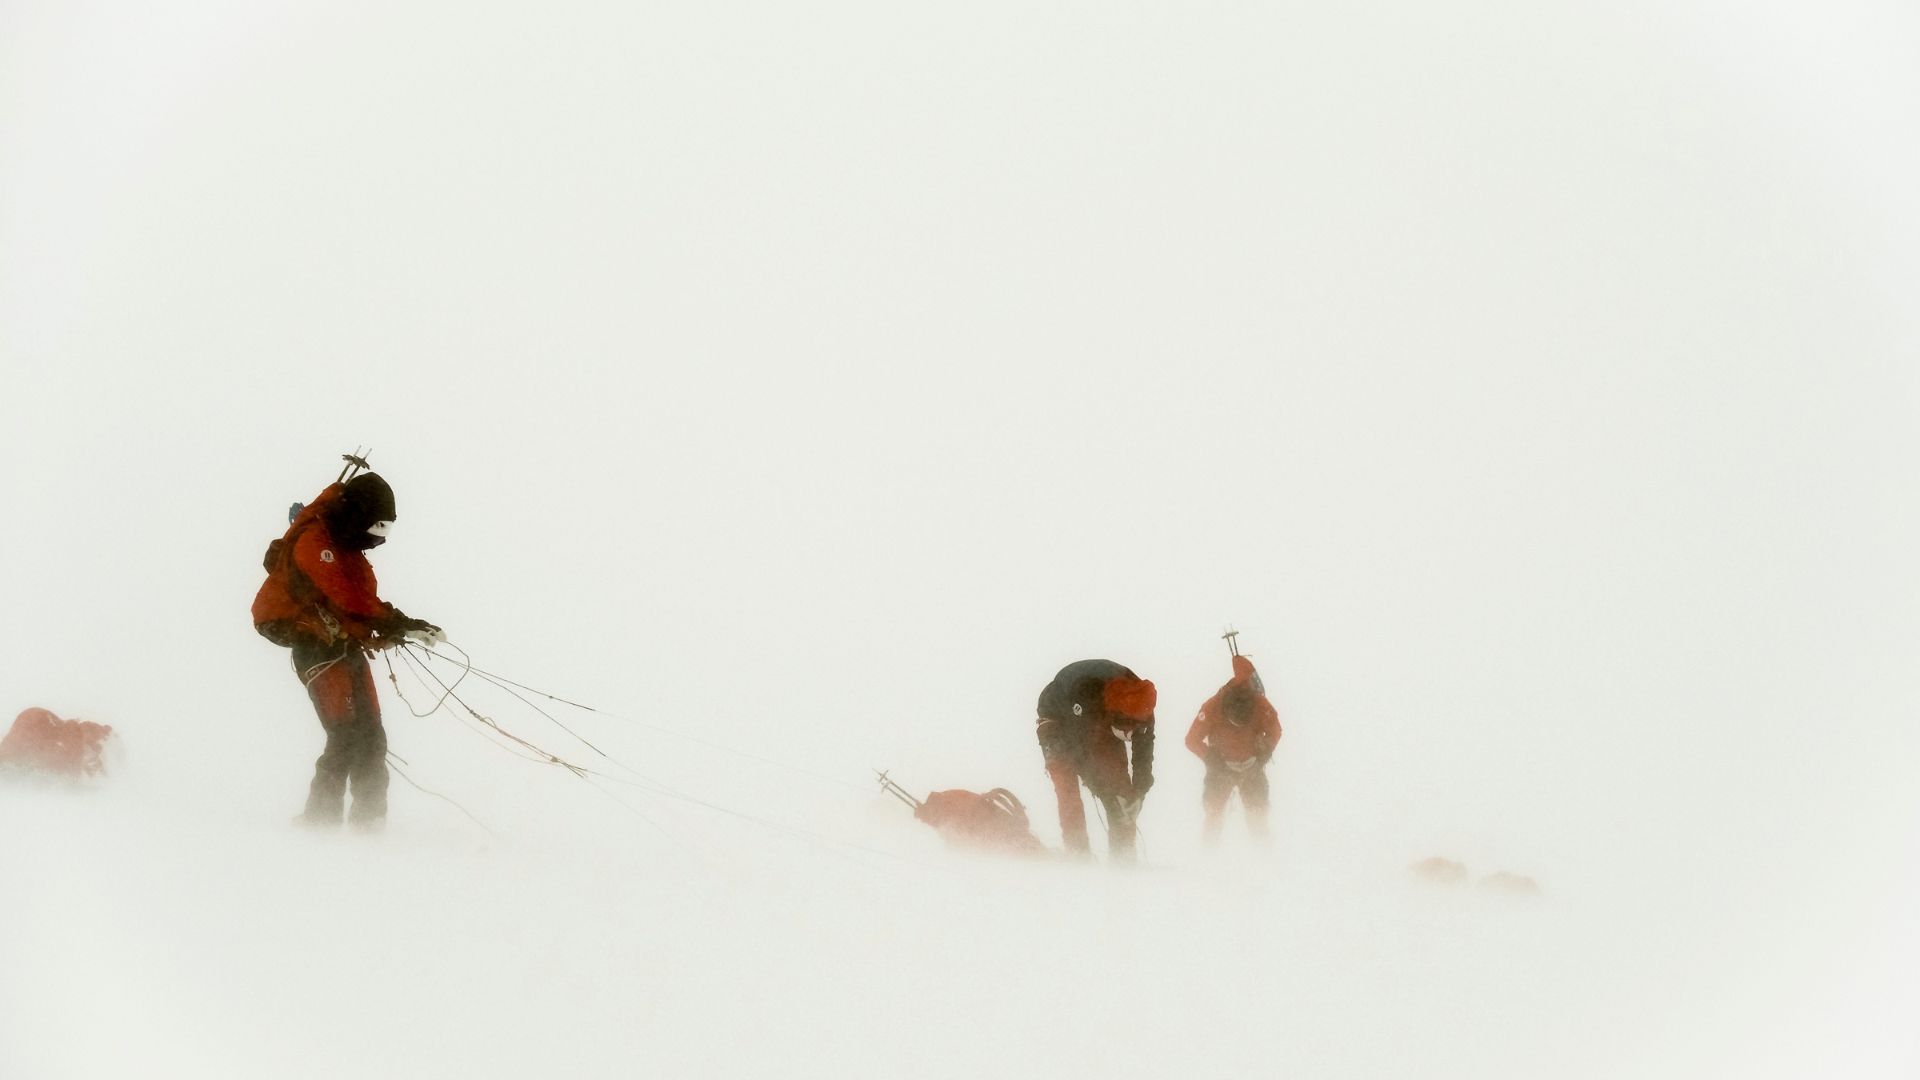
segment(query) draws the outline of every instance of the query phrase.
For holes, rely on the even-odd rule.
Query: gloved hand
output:
[[[396,608],[377,628],[384,645],[398,644],[404,641],[418,643],[430,647],[445,640],[445,636],[439,627],[424,620],[408,616]]]
[[[1136,774],[1133,780],[1133,788],[1136,801],[1143,801],[1146,795],[1154,783],[1154,776],[1150,773]]]

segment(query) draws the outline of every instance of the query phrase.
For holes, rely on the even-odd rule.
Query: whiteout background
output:
[[[1299,1076],[1911,1076],[1919,1068],[1914,656],[1920,637],[1915,405],[1920,19],[1904,4],[1424,5],[886,5],[112,4],[15,0],[0,6],[0,445],[5,467],[0,711],[37,704],[116,725],[125,757],[98,791],[0,790],[0,1076],[1139,1075],[1206,1069]],[[568,719],[647,777],[806,836],[609,784],[634,813],[564,774],[511,760],[445,715],[416,720],[388,693],[391,739],[416,778],[470,806],[498,838],[396,781],[392,829],[375,843],[291,833],[321,734],[289,672],[246,623],[262,547],[359,443],[399,491],[400,528],[374,559],[388,598],[445,626],[481,665],[617,713]],[[915,788],[1012,786],[1058,840],[1030,730],[1032,698],[1060,664],[1114,656],[1160,684],[1163,777],[1144,818],[1149,871],[1008,867],[955,859],[865,783],[884,764]],[[1226,676],[1218,628],[1236,621],[1284,713],[1275,852],[1196,852],[1198,769],[1176,744],[1193,707]],[[1541,903],[1414,886],[1403,867],[1433,853],[1540,878]],[[474,696],[507,726],[573,757],[592,757],[511,698]],[[688,741],[686,734],[791,764],[786,770]]]

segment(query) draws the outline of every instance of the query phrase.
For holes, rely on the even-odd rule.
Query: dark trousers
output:
[[[1264,764],[1254,763],[1245,769],[1236,771],[1222,762],[1209,760],[1203,784],[1203,808],[1205,815],[1202,838],[1210,844],[1218,839],[1226,805],[1235,789],[1239,791],[1247,819],[1248,833],[1257,839],[1264,840],[1268,835],[1267,820],[1269,789]]]
[[[307,692],[326,734],[326,746],[316,763],[303,818],[309,824],[339,825],[350,786],[353,800],[349,820],[356,826],[375,827],[386,819],[389,774],[386,760],[387,744],[370,665],[360,648],[348,641],[331,646],[295,646],[292,663]]]

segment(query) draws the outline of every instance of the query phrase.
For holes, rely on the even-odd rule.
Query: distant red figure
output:
[[[105,771],[102,755],[113,730],[110,726],[82,720],[64,720],[47,709],[27,708],[16,717],[11,728],[0,742],[0,765],[74,777],[98,775]]]
[[[1250,834],[1262,841],[1266,840],[1269,791],[1265,769],[1282,734],[1279,718],[1250,659],[1240,654],[1232,657],[1233,677],[1200,707],[1184,743],[1186,747],[1207,765],[1203,787],[1204,841],[1217,841],[1227,803],[1235,790],[1239,790]]]
[[[983,794],[960,789],[932,792],[914,811],[915,818],[934,827],[948,844],[955,847],[1015,854],[1044,854],[1047,848],[1032,833],[1024,805],[1005,788],[997,788]]]

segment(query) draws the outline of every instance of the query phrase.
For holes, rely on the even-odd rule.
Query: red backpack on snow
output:
[[[113,730],[110,726],[82,720],[65,720],[48,710],[35,707],[22,711],[0,742],[0,764],[39,772],[76,777],[90,776],[104,772],[103,753]]]
[[[934,827],[948,843],[955,846],[1023,853],[1043,853],[1046,847],[1033,835],[1025,808],[1018,798],[1004,788],[997,788],[983,794],[960,789],[933,792],[913,811],[916,818]]]

